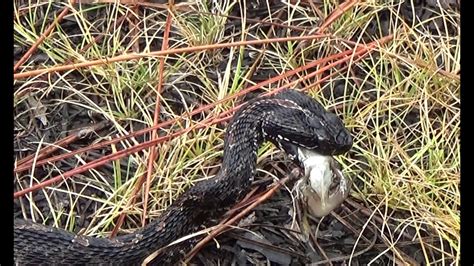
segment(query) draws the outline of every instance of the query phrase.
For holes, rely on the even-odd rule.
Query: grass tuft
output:
[[[393,34],[393,39],[362,58],[348,58],[347,62],[324,73],[317,78],[331,76],[323,83],[314,85],[317,79],[312,78],[298,85],[344,119],[355,140],[352,152],[338,158],[345,172],[356,182],[351,197],[360,201],[383,222],[375,227],[385,246],[379,256],[388,253],[399,254],[402,237],[409,233],[421,248],[422,260],[427,264],[459,261],[460,245],[460,58],[459,11],[427,7],[427,19],[409,13],[410,1],[358,1],[325,28],[326,37],[308,42],[299,50],[299,42],[282,42],[263,45],[235,47],[168,55],[164,68],[164,85],[161,97],[160,121],[168,121],[239,92],[244,84],[254,84],[302,66],[315,59],[329,56]],[[60,150],[65,153],[153,126],[159,57],[144,57],[139,59],[122,61],[14,80],[15,148],[16,161],[35,153],[94,121],[109,121],[110,127]],[[136,46],[143,53],[158,51],[162,44],[167,11],[150,5],[135,8],[122,4],[71,4],[39,1],[14,1],[14,44],[24,52],[39,40],[42,34],[63,8],[70,10],[28,60],[19,67],[17,73],[64,64],[104,59],[134,52]],[[146,172],[149,152],[145,149],[83,173],[66,182],[27,194],[19,203],[23,217],[75,231],[85,227],[84,234],[107,237],[121,212],[128,213],[122,231],[132,231],[141,226],[140,215],[143,211],[143,191],[134,192],[138,181]],[[192,1],[173,10],[169,46],[175,48],[279,37],[308,35],[337,10],[339,0],[325,0],[318,4],[291,1],[271,7],[262,2],[259,9],[253,1],[244,9],[240,1]],[[157,217],[177,196],[194,183],[214,176],[219,168],[223,145],[224,124],[215,124],[173,138],[159,145],[147,207],[148,218]],[[15,185],[17,191],[81,166],[90,161],[149,140],[147,135],[140,135],[57,162],[18,173]],[[241,98],[220,103],[214,108],[159,129],[159,135],[163,136],[198,125],[241,103]],[[276,154],[277,149],[267,143],[259,152],[259,166]],[[261,87],[260,92],[270,91],[298,77]],[[45,113],[33,114],[31,102],[40,102]],[[254,23],[244,18],[257,18],[275,25]],[[48,118],[43,126],[34,115]],[[313,73],[315,68],[299,73],[299,77]],[[427,236],[435,237],[436,241],[426,241]],[[136,196],[136,204],[127,205]],[[229,15],[240,15],[240,21]],[[292,28],[274,26],[278,23]]]

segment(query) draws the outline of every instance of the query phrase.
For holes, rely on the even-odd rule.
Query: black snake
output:
[[[14,227],[14,256],[17,261],[27,263],[102,264],[139,264],[147,255],[177,239],[193,232],[201,225],[213,217],[218,217],[239,200],[248,192],[256,172],[257,151],[262,141],[270,141],[285,151],[294,158],[298,157],[298,147],[313,151],[323,155],[338,155],[346,152],[352,147],[352,138],[341,120],[335,115],[326,111],[321,104],[305,94],[292,90],[287,90],[272,96],[262,97],[251,100],[236,112],[226,131],[222,167],[215,177],[198,183],[182,194],[164,213],[151,223],[133,233],[120,236],[113,239],[92,237],[77,235],[67,231],[15,218]],[[165,252],[169,256],[177,255],[177,251]]]

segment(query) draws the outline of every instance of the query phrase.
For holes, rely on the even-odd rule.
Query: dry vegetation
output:
[[[351,152],[338,158],[346,174],[352,178],[355,184],[342,219],[351,224],[350,214],[362,217],[363,223],[352,236],[357,239],[351,246],[353,253],[369,227],[378,235],[375,253],[370,253],[367,262],[388,259],[394,263],[410,263],[458,264],[460,252],[460,52],[459,11],[453,1],[288,1],[226,1],[178,1],[171,11],[162,5],[139,0],[136,6],[124,3],[61,4],[41,1],[15,1],[14,20],[15,77],[14,88],[15,194],[15,216],[60,227],[93,236],[108,236],[115,227],[128,232],[141,226],[143,217],[153,219],[189,186],[200,180],[212,177],[219,168],[226,120],[235,106],[259,93],[269,92],[286,85],[292,88],[305,90],[343,118],[356,140]],[[274,161],[286,162],[286,158],[273,146],[266,143],[259,152],[260,178],[280,178],[285,175],[270,167]],[[18,60],[35,44],[39,44],[36,51],[23,62]],[[294,36],[315,36],[306,40],[274,40]],[[41,37],[50,25],[55,25],[44,41]],[[303,66],[310,66],[292,75],[284,74]],[[238,45],[234,43],[253,40],[253,45]],[[168,45],[168,52],[160,52],[164,43]],[[348,50],[347,56],[333,57]],[[196,47],[185,51],[175,50],[186,47]],[[404,249],[407,241],[414,249]],[[53,178],[60,182],[42,183]],[[368,47],[366,54],[356,52]],[[124,224],[117,222],[122,214]]]

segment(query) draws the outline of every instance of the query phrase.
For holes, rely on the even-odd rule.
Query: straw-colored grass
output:
[[[328,71],[334,74],[326,83],[308,88],[309,93],[343,117],[355,140],[351,154],[338,158],[345,172],[355,180],[355,185],[351,196],[364,202],[369,209],[384,220],[387,226],[378,229],[390,252],[408,228],[416,231],[414,242],[419,240],[426,263],[438,263],[428,250],[433,248],[431,243],[424,243],[422,236],[433,235],[441,242],[436,247],[445,260],[457,262],[460,254],[460,38],[446,33],[448,28],[459,29],[459,13],[444,10],[431,19],[437,21],[438,28],[429,28],[429,21],[415,21],[410,24],[402,20],[400,6],[382,1],[362,1],[341,15],[324,31],[332,36],[307,42],[302,53],[297,49],[298,42],[275,43],[267,46],[247,46],[169,55],[165,61],[163,94],[158,98],[161,102],[160,121],[177,118],[201,106],[213,103],[241,90],[244,84],[254,84],[252,64],[256,63],[257,74],[274,76],[301,66],[318,57],[328,56],[381,37],[372,35],[371,27],[382,28],[377,12],[384,9],[390,18],[388,27],[394,38],[356,62],[348,61],[349,69]],[[159,57],[146,57],[140,59],[124,61],[14,80],[15,138],[32,137],[37,141],[29,144],[25,151],[16,153],[17,160],[46,146],[68,134],[44,137],[46,130],[29,129],[31,114],[28,103],[33,99],[42,103],[47,111],[41,115],[48,120],[46,127],[61,127],[57,116],[65,105],[112,123],[105,134],[93,137],[91,143],[122,136],[153,125]],[[156,51],[160,49],[168,11],[151,6],[143,7],[139,13],[129,6],[117,4],[76,5],[17,1],[14,12],[14,39],[17,46],[30,47],[38,40],[57,10],[56,5],[69,9],[69,14],[38,47],[38,64],[33,56],[20,67],[17,73],[62,64],[109,58],[127,53]],[[146,173],[149,150],[145,150],[111,162],[112,178],[100,168],[84,172],[59,187],[50,186],[42,191],[51,208],[46,212],[36,207],[31,194],[25,194],[30,208],[25,208],[24,217],[42,222],[52,219],[57,226],[73,231],[76,217],[73,206],[82,198],[94,202],[97,210],[83,234],[107,236],[125,207],[127,215],[123,229],[140,227],[140,216],[143,212],[143,188],[135,204],[129,206],[137,181]],[[212,12],[227,15],[239,8],[245,11],[242,1],[228,1],[182,4],[186,9],[178,8],[173,11],[169,44],[171,48],[308,34],[336,9],[336,0],[324,0],[317,12],[312,6],[282,4],[283,15],[262,10],[260,20],[300,27],[303,31],[274,26],[272,30],[247,21],[256,11],[240,12],[241,20],[208,14]],[[158,146],[158,155],[153,165],[147,208],[149,217],[155,217],[189,186],[200,180],[212,177],[218,169],[222,152],[224,127],[214,124],[203,129],[180,135]],[[161,136],[192,126],[232,108],[238,102],[233,100],[158,131]],[[65,164],[67,169],[50,167],[49,174],[22,173],[18,175],[17,191],[72,168],[85,164],[84,158],[76,155],[74,165]],[[143,141],[143,137],[134,137],[109,146],[108,152],[134,146]],[[278,151],[272,145],[265,145],[260,152],[260,161]],[[66,211],[57,202],[56,193],[66,195],[70,204]],[[344,93],[340,98],[325,92],[342,89]],[[255,60],[261,52],[260,62],[247,61],[249,52]],[[100,197],[85,193],[86,189],[98,192]],[[262,89],[270,91],[279,85],[272,84]],[[131,30],[132,22],[138,26]]]

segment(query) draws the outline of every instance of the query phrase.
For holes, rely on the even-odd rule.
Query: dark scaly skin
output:
[[[216,177],[196,184],[184,193],[159,217],[154,221],[133,233],[117,237],[113,239],[78,236],[64,230],[16,219],[14,229],[14,254],[17,261],[32,263],[97,264],[138,264],[149,254],[179,238],[196,231],[198,227],[210,219],[220,216],[248,192],[256,171],[257,149],[263,141],[267,140],[277,145],[291,155],[299,145],[325,155],[336,155],[344,153],[352,147],[352,137],[338,117],[326,111],[318,102],[301,92],[286,90],[274,96],[258,98],[250,101],[237,112],[228,126],[225,139],[222,167]],[[179,251],[171,247],[164,254],[168,256],[179,256]]]

